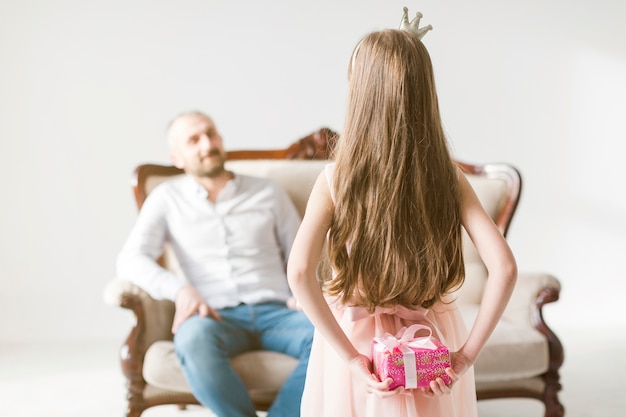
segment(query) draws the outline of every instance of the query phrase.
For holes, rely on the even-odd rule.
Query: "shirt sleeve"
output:
[[[126,279],[142,288],[155,299],[168,299],[174,301],[178,291],[186,283],[168,270],[160,266],[156,261],[162,254],[167,232],[167,199],[163,187],[157,187],[149,195],[142,206],[135,223],[117,258],[116,267],[118,277]]]
[[[279,244],[281,249],[285,268],[286,268],[289,255],[299,227],[301,222],[300,216],[293,202],[286,191],[282,187],[276,183],[275,185],[276,205],[276,231]]]

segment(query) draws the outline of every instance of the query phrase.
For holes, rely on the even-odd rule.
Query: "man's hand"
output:
[[[217,312],[209,306],[206,302],[195,289],[192,285],[186,285],[180,289],[176,296],[175,307],[175,313],[172,328],[172,333],[176,333],[180,325],[187,319],[196,313],[201,317],[211,317],[218,321],[222,319]]]

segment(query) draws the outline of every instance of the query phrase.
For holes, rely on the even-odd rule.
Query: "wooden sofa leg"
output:
[[[187,409],[187,405],[185,404],[178,404],[177,406],[180,411],[185,410]]]
[[[145,412],[145,407],[134,405],[133,403],[129,401],[127,410],[126,415],[126,417],[140,417],[143,412],[144,410]]]
[[[547,381],[546,388],[545,388],[543,401],[545,406],[545,417],[564,417],[565,411],[563,406],[560,402],[558,398],[558,392],[561,390],[561,386],[559,382],[551,382]]]
[[[127,408],[126,417],[140,417],[143,412],[148,408],[143,396],[143,391],[145,386],[145,382],[141,376],[134,375],[131,377],[127,377],[126,385],[127,389],[126,400],[127,398]]]
[[[554,302],[559,299],[559,289],[553,288],[545,288],[538,293],[535,301],[534,318],[534,325],[537,330],[545,335],[548,341],[549,357],[549,361],[548,370],[544,376],[545,386],[542,400],[545,406],[545,417],[564,417],[564,408],[558,398],[558,394],[562,387],[560,381],[559,371],[564,361],[564,351],[563,346],[556,334],[547,326],[543,317],[543,306],[548,303]]]

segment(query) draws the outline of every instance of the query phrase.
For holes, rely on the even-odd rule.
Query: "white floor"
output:
[[[123,417],[125,412],[124,383],[117,359],[119,341],[108,341],[98,343],[35,345],[0,344],[0,417]],[[566,417],[626,417],[626,330],[622,328],[599,331],[561,330],[559,334],[566,348],[566,361],[562,369],[562,390],[560,397],[566,409]],[[484,401],[479,403],[479,417],[543,417],[543,406],[537,401],[512,399]],[[182,412],[173,406],[161,406],[147,410],[141,417],[208,417],[212,415],[205,409],[194,407]]]

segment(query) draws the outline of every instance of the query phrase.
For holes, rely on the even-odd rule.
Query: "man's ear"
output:
[[[180,158],[178,157],[174,151],[171,151],[170,153],[170,157],[172,164],[176,167],[180,169],[184,169],[184,164]]]

